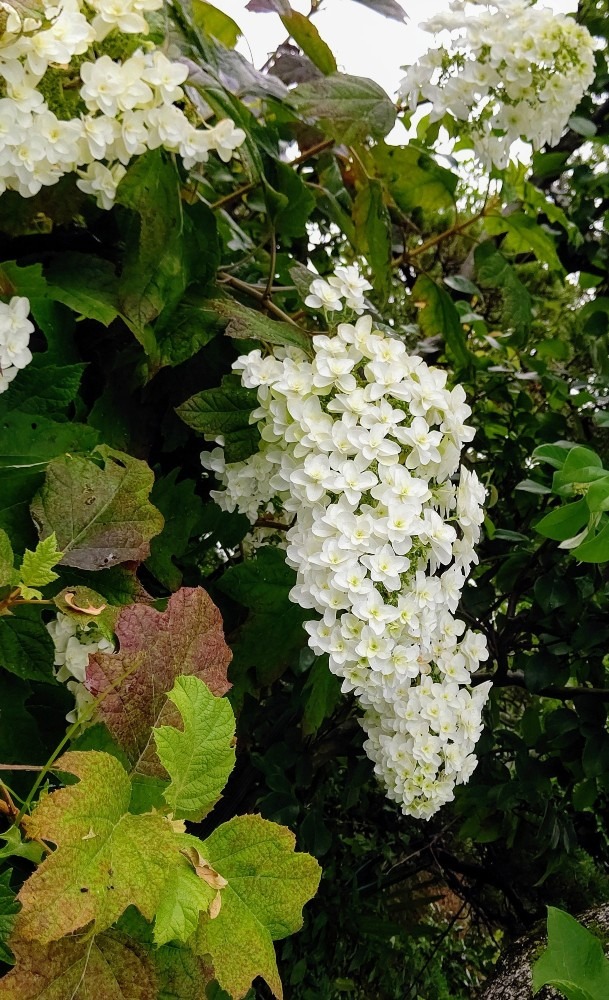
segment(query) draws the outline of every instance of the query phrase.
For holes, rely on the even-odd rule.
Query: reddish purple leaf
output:
[[[231,687],[226,674],[232,655],[225,641],[220,613],[203,588],[182,588],[169,599],[166,611],[161,612],[142,604],[130,605],[121,611],[116,628],[120,649],[114,654],[96,654],[90,657],[86,675],[86,686],[95,696],[102,695],[98,710],[98,718],[105,723],[116,742],[122,747],[139,773],[154,775],[165,774],[155,754],[151,731],[153,726],[171,723],[176,710],[166,697],[179,675],[194,675],[200,678],[215,695],[221,696]]]

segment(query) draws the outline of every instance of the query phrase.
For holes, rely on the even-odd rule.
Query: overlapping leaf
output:
[[[230,686],[227,677],[231,653],[224,639],[220,612],[202,588],[183,588],[171,597],[164,613],[142,604],[131,605],[121,611],[115,628],[120,650],[113,654],[96,654],[90,658],[86,683],[92,693],[102,696],[97,713],[140,774],[166,776],[151,743],[151,727],[176,720],[176,710],[166,699],[179,675],[193,675],[200,678],[216,696],[224,694]]]
[[[202,819],[218,800],[235,763],[234,739],[235,723],[233,712],[229,702],[215,697],[200,679],[194,676],[178,678],[168,697],[178,709],[183,720],[183,731],[171,726],[163,726],[153,731],[159,759],[172,780],[163,795],[176,817],[194,821]]]
[[[57,763],[57,767],[79,777],[78,782],[42,798],[27,823],[28,836],[54,844],[56,848],[23,886],[18,897],[22,905],[17,928],[17,937],[46,944],[91,925],[97,933],[109,928],[129,906],[135,905],[147,920],[152,921],[161,909],[164,900],[177,881],[197,893],[203,907],[215,894],[202,884],[182,852],[190,839],[176,829],[168,818],[158,813],[134,815],[129,812],[131,781],[121,763],[109,754],[94,751],[66,753]],[[159,936],[166,940],[164,923],[160,921]]]
[[[202,849],[208,862],[228,883],[222,891],[222,906],[216,919],[203,918],[196,937],[196,952],[210,956],[218,983],[235,999],[244,997],[256,976],[262,976],[277,998],[283,996],[272,942],[296,931],[302,924],[302,907],[317,891],[320,875],[319,865],[310,855],[294,853],[295,837],[290,831],[258,816],[239,816],[220,827],[204,842]]]

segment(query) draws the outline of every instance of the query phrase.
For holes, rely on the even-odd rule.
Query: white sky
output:
[[[428,47],[432,37],[418,27],[419,23],[447,8],[450,0],[398,0],[410,19],[405,23],[383,17],[353,0],[327,0],[313,20],[322,37],[330,46],[342,71],[356,75],[370,77],[383,86],[390,95],[394,96],[403,73],[400,67],[414,62]],[[251,57],[256,66],[261,66],[277,45],[287,37],[278,15],[251,13],[245,9],[247,0],[212,0],[218,8],[230,15],[240,26],[244,35],[238,47],[241,52]],[[577,0],[545,0],[544,6],[549,6],[558,11],[570,12],[577,9]],[[304,13],[310,9],[309,0],[291,0],[292,7]]]

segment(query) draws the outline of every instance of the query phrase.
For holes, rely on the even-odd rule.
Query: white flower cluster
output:
[[[6,390],[20,369],[25,368],[33,358],[29,348],[30,335],[34,330],[34,326],[28,318],[30,311],[30,303],[26,297],[18,296],[13,296],[8,304],[0,301],[0,394]]]
[[[511,145],[520,138],[530,142],[536,150],[545,144],[556,145],[571,115],[594,78],[594,41],[588,31],[571,17],[523,0],[503,0],[493,3],[483,0],[454,0],[446,13],[441,13],[421,26],[430,33],[450,33],[444,44],[430,50],[410,68],[401,85],[400,92],[414,110],[421,99],[432,103],[431,120],[439,120],[447,113],[459,122],[460,134],[469,135],[476,153],[485,165],[507,166]]]
[[[472,752],[481,731],[481,711],[491,684],[469,688],[471,675],[488,655],[484,636],[471,631],[454,615],[479,535],[485,491],[474,474],[461,466],[458,487],[450,481],[458,471],[461,448],[475,433],[465,422],[471,412],[461,387],[446,389],[446,374],[407,354],[404,343],[373,328],[370,315],[339,325],[336,336],[314,336],[314,361],[292,348],[265,358],[256,350],[235,362],[244,386],[256,389],[259,405],[252,415],[262,433],[260,451],[244,462],[224,465],[222,447],[211,450],[203,464],[215,472],[225,489],[211,494],[223,509],[243,511],[253,524],[261,513],[292,524],[287,533],[287,561],[298,573],[291,600],[323,616],[305,623],[313,651],[329,655],[330,669],[342,679],[342,692],[354,692],[364,710],[365,748],[389,794],[407,814],[428,818],[454,795],[454,784],[468,780],[477,762]]]
[[[342,311],[344,305],[360,316],[365,310],[366,306],[364,293],[372,289],[372,285],[361,275],[357,264],[336,267],[334,274],[327,279],[320,278],[313,280],[310,286],[309,294],[305,299],[305,305],[317,310],[324,310],[325,312]]]
[[[99,651],[106,653],[114,653],[114,644],[95,629],[89,626],[80,626],[68,616],[59,612],[56,618],[46,625],[55,646],[55,656],[56,676],[59,681],[64,682],[75,698],[75,707],[66,717],[68,721],[73,722],[81,718],[87,707],[94,699],[85,686],[85,677],[89,656]]]
[[[149,32],[145,14],[163,7],[162,0],[63,0],[57,7],[54,0],[44,0],[41,18],[21,17],[4,2],[6,25],[0,37],[0,193],[9,188],[28,198],[72,171],[79,174],[78,186],[85,192],[94,195],[100,208],[111,208],[118,186],[132,157],[159,147],[180,154],[187,169],[208,159],[209,152],[215,150],[226,163],[246,136],[227,118],[210,129],[195,127],[176,103],[184,98],[182,86],[188,75],[187,66],[169,59],[144,36]],[[142,35],[140,46],[126,58],[113,59],[107,54],[97,54],[104,46],[133,38]]]

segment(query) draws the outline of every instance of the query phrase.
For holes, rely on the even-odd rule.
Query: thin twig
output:
[[[293,320],[291,316],[275,305],[275,303],[266,298],[263,292],[256,287],[236,277],[225,272],[219,272],[219,279],[220,283],[227,284],[241,291],[257,300],[270,312],[278,318],[304,332],[300,326]]]

